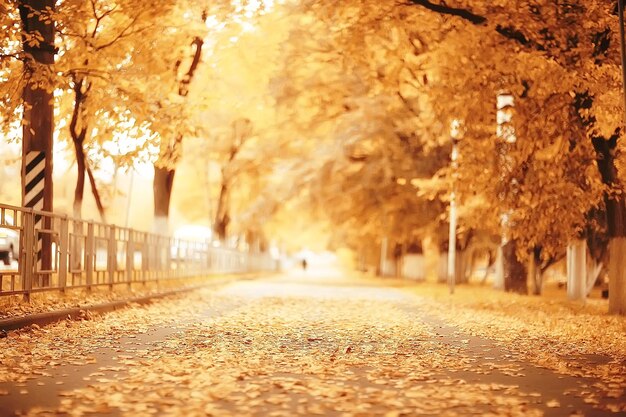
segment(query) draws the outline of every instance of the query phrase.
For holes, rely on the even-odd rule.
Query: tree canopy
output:
[[[221,238],[250,229],[262,234],[276,228],[273,215],[285,215],[280,206],[306,207],[306,217],[331,225],[329,243],[371,251],[384,237],[408,248],[427,237],[447,247],[448,204],[453,190],[460,209],[460,232],[471,236],[478,232],[513,242],[516,260],[549,263],[562,256],[570,240],[588,239],[598,262],[606,262],[608,240],[626,236],[621,79],[617,7],[609,0],[567,1],[524,0],[513,6],[503,1],[467,0],[346,1],[338,4],[316,0],[207,2],[195,0],[171,0],[148,6],[125,0],[65,1],[41,13],[40,19],[53,21],[57,29],[54,66],[33,73],[39,84],[53,91],[58,139],[73,143],[79,174],[75,197],[80,204],[85,171],[95,192],[100,187],[93,171],[107,158],[119,166],[132,166],[140,161],[154,163],[154,214],[158,231],[166,230],[176,170],[182,159],[206,168],[183,186],[189,195],[175,201],[177,212],[185,212],[196,195]],[[21,122],[25,63],[31,59],[22,45],[37,45],[42,40],[22,30],[20,14],[28,13],[24,2],[1,3],[0,117],[4,135],[10,139]],[[183,143],[192,140],[193,153],[186,158]],[[206,183],[211,170],[216,170],[215,184]],[[452,162],[453,143],[459,158]]]

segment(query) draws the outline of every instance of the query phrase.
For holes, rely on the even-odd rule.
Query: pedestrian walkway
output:
[[[165,300],[147,307],[137,307],[80,322],[69,322],[31,331],[22,331],[1,340],[0,401],[0,415],[56,415],[277,416],[308,415],[349,416],[445,416],[487,415],[526,416],[615,415],[603,404],[586,401],[602,381],[565,375],[532,365],[515,352],[485,337],[470,336],[433,313],[422,299],[406,289],[413,284],[310,270],[274,278],[242,281]],[[611,407],[623,407],[624,399],[615,398]]]

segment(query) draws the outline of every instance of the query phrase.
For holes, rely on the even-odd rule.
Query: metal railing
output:
[[[277,262],[268,253],[252,253],[213,246],[210,242],[183,240],[103,223],[72,218],[65,215],[0,204],[0,231],[19,235],[18,268],[4,267],[0,272],[0,296],[23,294],[27,300],[32,293],[55,290],[63,291],[72,288],[88,288],[155,281],[223,273],[239,273],[277,270]]]

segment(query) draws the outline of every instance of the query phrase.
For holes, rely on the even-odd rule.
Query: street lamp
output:
[[[508,153],[509,148],[515,144],[517,139],[512,121],[515,102],[514,96],[507,90],[502,90],[496,97],[496,119],[497,123],[496,134],[498,141],[496,146],[498,162],[499,181],[503,181],[507,173],[511,172],[513,164],[512,158]],[[503,205],[500,214],[501,240],[496,263],[496,272],[494,282],[494,288],[502,290],[506,288],[505,279],[504,247],[508,244],[509,238],[510,219],[511,210]],[[517,186],[514,179],[506,186],[511,187]],[[504,200],[504,196],[501,191],[498,195],[499,200]]]
[[[456,235],[457,221],[455,188],[457,163],[458,155],[459,154],[457,144],[462,136],[460,120],[454,119],[450,125],[450,135],[452,143],[451,159],[452,175],[452,187],[450,199],[449,243],[448,246],[448,282],[450,294],[454,294],[456,271]]]

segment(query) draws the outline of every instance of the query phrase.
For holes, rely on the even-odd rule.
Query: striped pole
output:
[[[41,151],[29,151],[25,156],[25,163],[24,206],[39,211],[44,211],[44,206],[45,173],[46,163],[46,153]],[[44,266],[42,265],[43,233],[38,233],[38,231],[45,229],[43,222],[43,217],[39,214],[35,214],[34,219],[34,225],[36,236],[36,257],[37,271],[41,271]]]
[[[43,204],[45,172],[45,152],[37,151],[29,151],[25,157],[26,161],[25,178],[25,206],[33,208],[37,210],[43,210]]]

